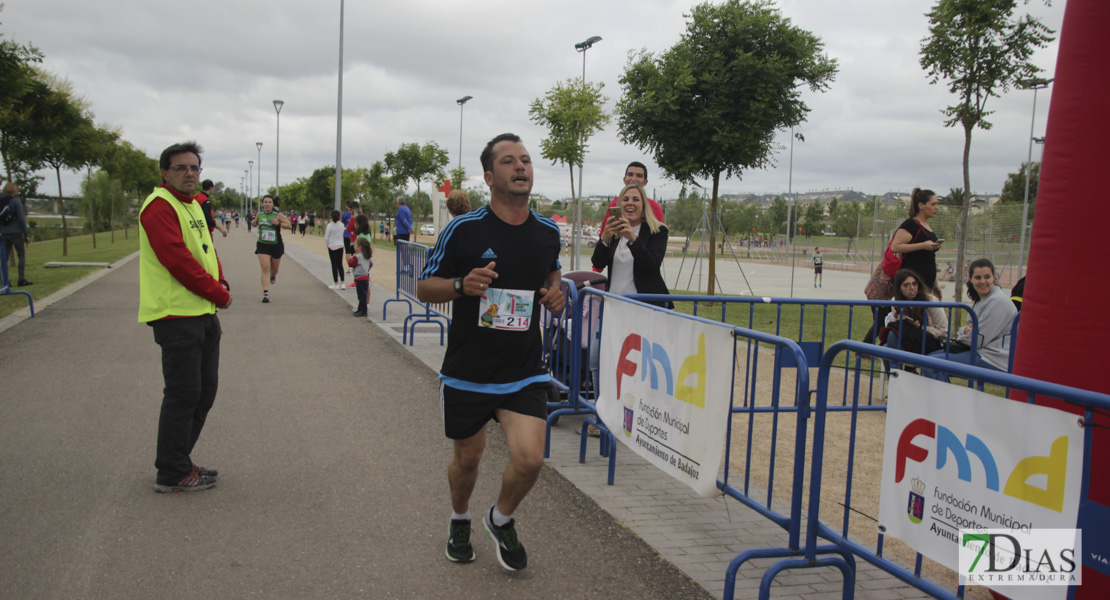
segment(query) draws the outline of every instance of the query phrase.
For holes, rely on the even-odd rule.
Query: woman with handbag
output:
[[[892,239],[889,250],[894,253],[902,255],[900,268],[908,269],[920,275],[920,281],[926,291],[930,291],[936,299],[940,300],[942,296],[936,282],[936,253],[942,244],[928,223],[939,213],[939,199],[933,191],[916,188],[912,191],[909,212],[909,218],[900,224]]]
[[[871,300],[887,300],[894,294],[893,278],[900,269],[908,269],[918,274],[922,289],[930,292],[938,302],[942,297],[939,287],[936,283],[936,252],[942,244],[929,225],[929,220],[935,217],[939,211],[939,200],[934,191],[917,188],[912,191],[908,219],[901,223],[893,235],[879,267],[874,272],[865,289],[865,297]],[[871,343],[875,332],[889,313],[889,309],[874,307],[874,323],[864,338],[865,343]]]
[[[942,348],[948,334],[948,320],[944,309],[938,307],[925,308],[916,306],[904,308],[894,307],[879,335],[880,341],[889,347],[919,354],[928,354]],[[894,277],[894,300],[901,301],[935,302],[934,298],[925,291],[918,275],[909,269],[900,269]]]
[[[978,339],[971,339],[972,329],[970,324],[961,330],[952,346],[960,345],[968,349],[961,352],[953,347],[932,352],[928,356],[971,365],[995,371],[1007,371],[1009,366],[1010,334],[1012,323],[1017,311],[1008,294],[995,284],[996,278],[994,265],[989,259],[981,258],[972,262],[969,268],[970,276],[966,284],[968,296],[974,303],[972,307],[977,317],[979,326]],[[948,381],[947,374],[923,370],[923,374],[942,381]],[[973,343],[977,350],[976,360],[972,363],[970,347]]]

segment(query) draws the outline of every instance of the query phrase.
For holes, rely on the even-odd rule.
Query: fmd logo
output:
[[[650,389],[660,391],[660,374],[664,375],[662,391],[676,399],[700,408],[705,408],[707,366],[705,333],[698,336],[697,352],[684,358],[678,370],[677,380],[673,375],[674,369],[671,359],[663,347],[638,334],[630,334],[624,339],[616,367],[616,396],[621,397],[622,380],[624,376],[635,377],[639,372],[639,380],[644,381],[650,377]],[[686,380],[693,374],[696,380],[693,385],[687,385]],[[631,353],[639,351],[639,363],[634,358]]]
[[[1046,456],[1028,456],[1019,461],[1007,475],[1004,487],[1000,487],[1001,482],[999,469],[991,449],[982,439],[968,432],[962,442],[954,432],[927,419],[919,418],[909,423],[900,434],[896,450],[895,483],[901,482],[905,475],[907,460],[924,464],[931,454],[935,454],[935,470],[940,471],[947,467],[950,456],[955,465],[957,477],[963,481],[972,482],[972,455],[978,462],[984,477],[983,485],[988,489],[1059,512],[1063,512],[1068,456],[1069,437],[1061,436],[1053,441]],[[1047,483],[1044,488],[1028,483],[1028,479],[1035,476]],[[935,440],[935,445],[918,445],[915,441],[920,437]]]

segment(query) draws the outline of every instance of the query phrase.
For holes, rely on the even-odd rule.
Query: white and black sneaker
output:
[[[472,545],[470,541],[471,527],[471,521],[468,519],[451,519],[449,526],[449,539],[445,551],[446,558],[453,562],[459,562],[464,563],[473,561],[475,557],[475,553]]]
[[[515,529],[515,520],[511,519],[504,527],[496,527],[492,521],[493,506],[484,516],[483,522],[484,528],[496,545],[498,562],[507,570],[514,571],[524,569],[527,565],[527,555],[525,549],[518,539]]]

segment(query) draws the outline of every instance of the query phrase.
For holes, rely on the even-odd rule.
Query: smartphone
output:
[[[941,244],[945,242],[945,239],[943,238],[939,238],[937,241],[938,244]]]
[[[608,208],[609,217],[614,219],[621,218],[621,212],[619,207],[613,207]]]

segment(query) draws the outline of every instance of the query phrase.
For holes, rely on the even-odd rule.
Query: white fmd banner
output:
[[[600,361],[600,393],[597,407],[600,418],[620,441],[654,465],[693,488],[702,498],[711,496],[717,491],[716,482],[726,436],[733,365],[733,339],[731,326],[707,324],[638,306],[620,298],[605,297]]]
[[[900,371],[891,383],[887,414],[879,516],[880,527],[924,555],[959,572],[960,530],[1009,529],[1025,532],[1040,529],[1067,529],[1076,528],[1082,477],[1083,432],[1076,415],[1046,407],[1005,399]],[[1064,598],[1067,587],[992,587],[1014,598]]]

